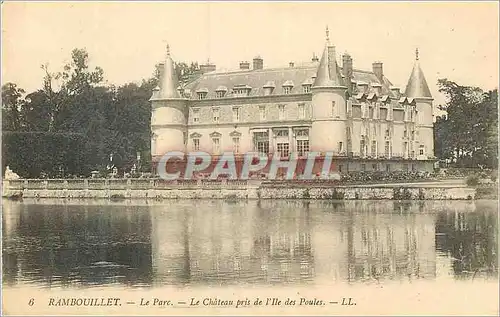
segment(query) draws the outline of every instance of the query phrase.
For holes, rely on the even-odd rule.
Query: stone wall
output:
[[[382,187],[334,186],[330,185],[309,187],[305,186],[274,186],[268,183],[264,185],[257,181],[203,181],[169,182],[154,180],[123,180],[26,180],[4,181],[2,191],[3,197],[22,198],[91,198],[114,199],[313,199],[336,200],[467,200],[474,199],[476,192],[475,188],[465,187]]]

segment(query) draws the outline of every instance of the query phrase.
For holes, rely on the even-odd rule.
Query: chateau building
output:
[[[337,62],[335,45],[330,44],[327,34],[327,40],[320,60],[314,55],[311,62],[303,65],[290,64],[283,68],[265,68],[262,57],[255,57],[251,68],[249,62],[241,62],[237,71],[218,72],[213,64],[202,65],[199,76],[181,86],[176,75],[174,64],[167,47],[167,56],[160,72],[160,84],[152,93],[152,152],[153,162],[157,162],[168,151],[194,152],[201,151],[216,155],[228,152],[242,155],[248,152],[259,152],[287,157],[294,151],[302,159],[311,151],[334,153],[332,166],[339,172],[356,171],[432,171],[434,162],[433,127],[433,99],[419,63],[418,51],[405,91],[400,91],[384,74],[382,62],[374,62],[372,70],[361,70],[353,68],[353,59],[347,52],[341,56],[341,66]]]

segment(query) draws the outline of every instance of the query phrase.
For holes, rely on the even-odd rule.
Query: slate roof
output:
[[[283,95],[283,85],[287,82],[293,82],[294,86],[289,94],[303,94],[302,84],[312,84],[316,77],[319,63],[310,63],[308,64],[291,67],[273,68],[254,70],[241,70],[225,72],[212,72],[203,74],[189,83],[185,85],[185,89],[189,90],[191,94],[190,99],[197,99],[196,92],[201,89],[208,91],[206,99],[211,99],[216,97],[216,89],[222,86],[226,87],[228,90],[226,97],[231,97],[233,87],[245,85],[252,87],[248,96],[264,96],[264,86],[271,84],[276,86],[271,95]],[[394,96],[390,89],[392,84],[385,76],[381,84],[374,72],[354,69],[352,82],[357,82],[376,83],[382,85],[382,94]],[[369,92],[374,92],[373,88],[369,87]],[[341,66],[338,71],[341,71]]]
[[[432,96],[424,75],[420,67],[419,61],[417,58],[416,60],[410,77],[405,91],[405,95],[409,97],[419,97],[432,98]]]

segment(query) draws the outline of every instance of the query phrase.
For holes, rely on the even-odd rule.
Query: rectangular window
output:
[[[193,150],[195,151],[199,151],[200,149],[200,140],[198,139],[193,139]]]
[[[408,144],[409,143],[405,142],[403,144],[403,155],[404,157],[408,155]]]
[[[298,115],[299,119],[304,119],[305,117],[305,104],[298,104]]]
[[[309,140],[297,140],[297,148],[298,156],[303,157],[301,156],[305,156],[309,150]]]
[[[420,145],[419,150],[419,155],[425,155],[424,146],[422,145]]]
[[[360,156],[363,157],[365,156],[365,148],[366,148],[365,144],[365,140],[363,135],[361,136],[360,145]]]
[[[215,154],[219,154],[220,152],[220,139],[218,138],[214,138],[212,139],[213,145],[213,153]]]
[[[377,153],[377,145],[376,141],[372,141],[371,149],[371,153],[372,157],[375,157]]]
[[[275,136],[278,137],[288,137],[289,133],[288,129],[284,129],[280,130],[276,130],[275,132]]]
[[[199,122],[199,117],[200,109],[193,109],[193,122]]]
[[[259,117],[260,121],[262,121],[266,120],[266,111],[265,106],[260,106],[259,109]]]
[[[336,116],[336,102],[334,101],[332,101],[331,110],[331,116],[334,117]]]
[[[411,132],[411,140],[414,140],[415,138],[415,132],[413,129]]]
[[[277,152],[279,153],[280,157],[288,157],[289,155],[289,143],[277,143]]]
[[[338,142],[338,153],[342,153],[343,151],[343,142]]]
[[[391,130],[387,129],[385,131],[385,137],[390,137],[390,131]]]
[[[240,120],[240,111],[241,111],[240,107],[233,107],[233,122],[239,122]]]
[[[341,173],[343,168],[343,165],[338,165],[338,172]]]
[[[233,146],[233,152],[235,153],[239,153],[240,141],[239,137],[234,137],[232,138]]]
[[[268,154],[269,152],[269,134],[266,132],[255,132],[254,135],[254,150],[260,153],[263,153]]]
[[[220,116],[220,109],[218,107],[214,107],[213,109],[212,107],[213,118],[213,122],[219,122]]]
[[[389,158],[391,153],[390,152],[390,143],[391,142],[387,141],[385,143],[385,154],[386,158]]]
[[[285,118],[285,105],[280,105],[278,106],[279,114],[279,120],[284,120]]]

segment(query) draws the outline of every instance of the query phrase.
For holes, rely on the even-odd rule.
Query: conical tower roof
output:
[[[160,98],[170,99],[181,98],[178,89],[179,83],[175,69],[174,63],[170,55],[169,47],[167,44],[167,53],[166,60],[164,64],[164,69],[160,84]]]
[[[432,98],[432,96],[419,62],[419,54],[417,48],[416,53],[416,58],[414,66],[405,91],[405,96],[413,98]]]
[[[334,46],[329,46],[327,42],[324,50],[318,67],[317,74],[316,78],[314,82],[313,87],[345,87],[344,81],[341,74],[340,69],[335,59]],[[333,51],[333,53],[329,54],[330,51]]]

